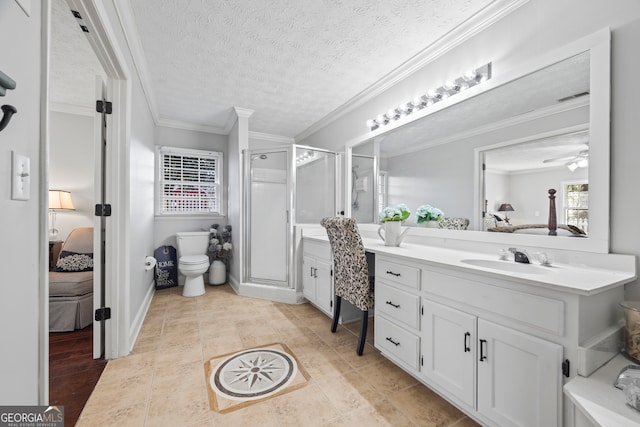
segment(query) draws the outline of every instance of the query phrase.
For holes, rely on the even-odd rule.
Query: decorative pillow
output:
[[[85,254],[65,251],[61,251],[56,266],[56,271],[61,272],[68,272],[89,271],[93,271],[93,254],[91,253]]]

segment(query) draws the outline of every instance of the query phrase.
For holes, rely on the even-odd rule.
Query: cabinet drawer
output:
[[[375,300],[376,314],[383,314],[411,327],[417,330],[419,323],[419,307],[420,303],[419,296],[396,289],[383,283],[376,283],[375,296]]]
[[[323,258],[327,260],[331,260],[331,248],[329,242],[323,243],[325,242],[314,241],[307,239],[303,239],[303,253],[306,255],[310,255],[319,258]]]
[[[405,286],[414,289],[419,289],[420,283],[420,269],[415,267],[400,264],[383,258],[383,259],[376,260],[375,273],[377,278],[381,279]]]
[[[389,356],[399,361],[417,371],[418,367],[419,343],[419,338],[415,335],[394,324],[382,317],[376,317],[374,338],[376,347]]]

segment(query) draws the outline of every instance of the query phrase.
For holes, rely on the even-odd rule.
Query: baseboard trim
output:
[[[130,330],[128,354],[132,352],[136,341],[142,327],[147,314],[150,307],[151,302],[155,292],[155,282],[153,279],[148,286],[147,291],[140,307],[129,329]]]

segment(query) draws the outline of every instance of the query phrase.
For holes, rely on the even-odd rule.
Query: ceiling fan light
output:
[[[573,162],[567,165],[567,168],[572,172],[574,172],[578,167],[577,163]]]
[[[584,168],[586,168],[588,165],[588,159],[584,158],[581,159],[576,162],[577,166],[577,167]]]

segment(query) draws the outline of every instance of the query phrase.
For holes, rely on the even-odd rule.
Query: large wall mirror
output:
[[[406,122],[379,129],[347,143],[347,199],[348,213],[362,222],[376,222],[380,206],[406,203],[414,213],[418,206],[428,204],[441,209],[447,218],[465,218],[470,221],[467,230],[424,229],[420,232],[440,237],[606,253],[609,249],[609,179],[610,31],[606,29],[547,54],[509,72],[501,74],[499,68],[494,69],[494,76],[478,90],[431,112],[426,112],[415,118],[407,117]],[[555,199],[557,223],[564,226],[554,237],[547,234],[550,188],[556,189]],[[416,226],[414,214],[404,225]],[[372,216],[369,207],[376,207]],[[376,169],[370,172],[369,164]]]

